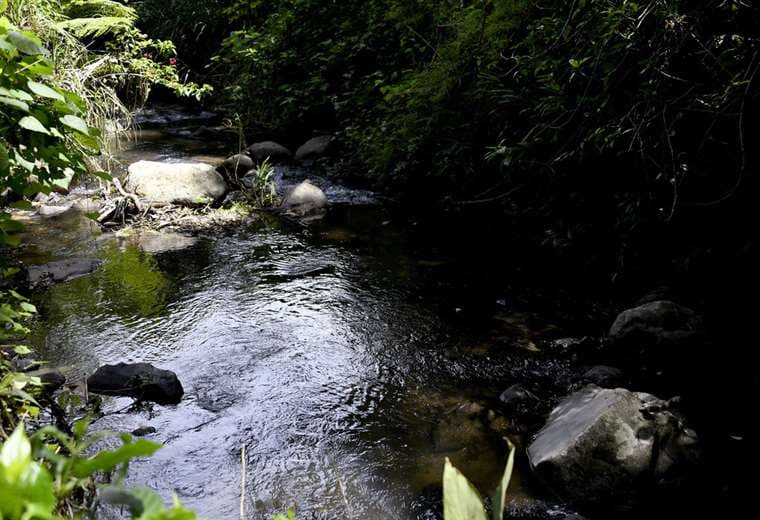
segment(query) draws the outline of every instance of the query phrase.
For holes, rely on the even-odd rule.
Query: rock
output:
[[[271,163],[277,163],[286,162],[290,160],[292,156],[292,152],[285,147],[273,141],[266,141],[253,144],[248,149],[248,154],[257,161],[262,161],[268,158]]]
[[[596,385],[603,388],[614,388],[624,386],[626,382],[626,379],[623,371],[617,368],[603,365],[597,365],[585,372],[580,379],[583,383]]]
[[[132,436],[142,437],[147,435],[152,434],[157,432],[156,428],[151,426],[144,426],[136,429],[131,432]]]
[[[226,209],[231,208],[234,204],[239,203],[243,203],[247,202],[247,198],[243,192],[238,190],[238,191],[229,192],[222,203],[222,207]]]
[[[518,384],[514,384],[508,388],[501,394],[499,398],[508,414],[513,415],[527,415],[534,413],[537,407],[540,403],[540,399],[534,394]]]
[[[694,311],[671,301],[661,300],[647,303],[624,311],[617,317],[608,334],[611,341],[617,344],[638,345],[682,344],[694,338],[698,332],[700,324],[700,320]]]
[[[28,372],[25,374],[32,377],[39,377],[44,387],[45,391],[52,394],[63,386],[66,382],[66,378],[59,370],[50,368],[45,368]]]
[[[89,274],[97,269],[103,261],[100,260],[83,258],[85,259],[68,259],[41,265],[32,265],[27,268],[29,285],[34,287],[48,283],[53,283],[66,281]]]
[[[328,152],[330,145],[333,141],[333,136],[326,135],[312,138],[297,149],[295,156],[296,161],[303,161],[316,159],[323,156]]]
[[[50,218],[56,217],[61,215],[65,213],[71,209],[72,205],[52,206],[47,205],[43,205],[37,208],[37,214],[43,217]]]
[[[586,520],[584,517],[560,504],[553,503],[538,499],[528,497],[509,500],[506,506],[504,518],[511,520]]]
[[[244,154],[236,154],[226,159],[222,165],[225,170],[233,179],[246,173],[253,169],[255,164],[252,158]]]
[[[103,205],[103,201],[87,198],[79,198],[74,201],[72,205],[73,209],[82,213],[98,213],[102,209]]]
[[[134,239],[139,248],[148,253],[154,254],[185,249],[194,246],[198,241],[199,238],[172,232],[154,231],[144,231],[136,235]]]
[[[528,449],[529,462],[534,471],[561,496],[575,503],[587,505],[606,505],[620,510],[630,509],[637,500],[660,485],[671,484],[688,475],[699,455],[695,433],[684,426],[683,418],[676,412],[669,409],[669,404],[649,394],[635,393],[625,389],[602,389],[592,384],[564,399],[551,413],[545,425]]]
[[[305,217],[323,213],[328,204],[327,198],[323,191],[308,180],[305,180],[290,190],[283,199],[281,207],[288,215],[299,217]]]
[[[213,202],[223,197],[227,191],[227,185],[222,177],[213,166],[202,163],[166,163],[147,161],[140,161],[130,165],[127,181],[127,189],[150,201],[170,203],[174,202],[187,203],[196,203],[202,201]]]
[[[105,365],[101,367],[87,379],[88,388],[92,392],[107,395],[132,397],[139,400],[153,401],[160,404],[175,404],[179,403],[184,393],[182,386],[175,373],[171,371],[159,369],[147,363],[140,363],[132,364],[120,363],[115,365]]]

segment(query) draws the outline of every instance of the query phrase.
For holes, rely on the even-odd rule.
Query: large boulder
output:
[[[248,149],[248,154],[256,160],[258,161],[262,161],[266,159],[273,163],[288,162],[292,157],[292,152],[287,148],[280,144],[273,141],[266,141],[253,144]]]
[[[612,326],[608,335],[613,342],[619,344],[679,344],[692,340],[699,331],[700,320],[694,311],[671,301],[659,300],[645,303],[632,309],[626,310],[619,314]]]
[[[333,136],[326,135],[312,138],[297,149],[295,156],[296,161],[304,161],[313,160],[326,155],[333,140]]]
[[[592,384],[564,399],[551,413],[547,422],[528,449],[529,462],[536,473],[562,497],[576,503],[586,505],[604,505],[623,510],[631,508],[635,502],[659,486],[674,483],[686,476],[699,456],[696,434],[685,426],[683,418],[669,407],[669,403],[645,393],[635,393],[625,389],[602,389]]]
[[[174,372],[157,368],[147,363],[138,363],[132,364],[121,363],[114,365],[105,365],[101,367],[87,379],[88,389],[95,393],[106,395],[131,397],[140,400],[151,401],[161,404],[175,404],[179,403],[184,393],[182,385]]]
[[[608,338],[616,358],[629,368],[635,370],[640,378],[655,380],[670,384],[682,377],[690,378],[692,373],[696,374],[695,365],[703,362],[703,356],[696,355],[701,351],[697,347],[703,338],[700,319],[694,311],[671,301],[660,300],[646,303],[624,311],[617,317],[608,334]],[[663,375],[667,376],[670,382],[662,380]]]
[[[203,201],[215,201],[223,197],[227,191],[227,185],[222,177],[213,166],[202,163],[165,163],[149,161],[140,161],[130,165],[127,181],[127,189],[136,193],[140,196],[153,202],[176,203],[195,203]]]
[[[245,154],[236,154],[226,159],[222,165],[227,174],[229,179],[235,179],[242,176],[254,168],[254,162],[252,158]]]
[[[283,199],[281,206],[285,213],[289,215],[301,218],[315,216],[323,214],[328,202],[326,195],[320,188],[313,184],[309,180],[305,180],[288,191]]]

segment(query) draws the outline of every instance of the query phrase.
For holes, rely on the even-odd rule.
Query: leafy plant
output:
[[[176,498],[171,508],[166,508],[159,496],[148,489],[126,489],[121,484],[130,461],[138,457],[149,456],[160,448],[159,444],[142,439],[134,440],[127,434],[121,435],[121,446],[110,450],[102,449],[89,456],[87,454],[93,445],[112,435],[107,433],[87,435],[88,419],[75,422],[72,435],[67,435],[52,427],[41,428],[29,438],[25,433],[23,424],[19,424],[0,450],[0,518],[7,520],[22,520],[63,518],[92,512],[97,503],[86,500],[96,485],[98,475],[115,475],[116,483],[100,487],[98,495],[102,503],[128,505],[133,518],[141,520],[195,520],[195,514],[185,509]]]
[[[486,509],[482,498],[477,490],[460,471],[453,466],[448,458],[446,459],[443,476],[443,494],[444,516],[445,520],[487,520]],[[498,486],[492,498],[492,520],[502,520],[503,516],[506,494],[514,467],[514,446],[509,442],[509,453],[505,470]]]
[[[275,170],[268,158],[253,169],[246,178],[250,180],[250,184],[245,191],[246,197],[259,207],[267,207],[273,205],[277,198],[276,188],[273,179]]]
[[[89,126],[82,117],[86,107],[81,97],[58,87],[51,82],[54,66],[49,53],[36,36],[15,26],[5,17],[0,17],[0,59],[3,65],[0,71],[0,105],[4,105],[0,117],[0,192],[10,189],[22,196],[42,191],[49,192],[58,187],[65,188],[75,173],[86,171],[83,152],[97,152],[99,131]],[[12,221],[7,213],[0,212],[0,246],[17,246],[20,225]]]

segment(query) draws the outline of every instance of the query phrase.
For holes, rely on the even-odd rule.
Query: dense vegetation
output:
[[[751,173],[756,160],[751,143],[756,136],[759,8],[742,0],[685,1],[681,0],[589,0],[536,2],[520,0],[479,0],[467,1],[389,0],[355,1],[291,0],[277,3],[254,0],[175,0],[168,3],[176,19],[157,16],[168,2],[144,0],[138,4],[143,26],[160,37],[173,38],[198,72],[204,68],[252,127],[261,124],[295,143],[312,133],[335,132],[341,136],[345,153],[359,176],[416,201],[438,201],[457,206],[478,202],[506,213],[534,218],[547,245],[605,259],[599,266],[611,274],[666,258],[699,261],[713,240],[734,252],[749,246],[727,230],[746,229],[756,184]],[[668,254],[646,258],[642,250],[666,248]],[[717,226],[724,231],[705,235],[705,225]],[[210,49],[217,49],[209,65],[203,62]]]
[[[17,247],[19,226],[3,209],[7,204],[23,208],[34,194],[67,187],[73,176],[107,169],[108,131],[127,127],[132,109],[147,101],[152,93],[199,100],[214,87],[221,95],[212,101],[240,117],[251,136],[272,136],[295,146],[314,134],[337,134],[342,171],[421,206],[435,205],[450,209],[488,208],[488,218],[514,217],[541,242],[607,277],[643,273],[652,280],[683,274],[686,281],[713,274],[713,290],[726,296],[749,276],[748,293],[757,279],[756,194],[760,51],[760,7],[747,0],[545,0],[283,0],[0,0],[0,249]],[[0,257],[0,342],[12,349],[0,352],[0,437],[6,441],[0,460],[0,518],[18,518],[31,507],[38,518],[49,518],[69,507],[90,507],[85,494],[103,472],[125,467],[132,454],[85,472],[84,446],[90,443],[81,427],[70,435],[43,429],[28,439],[20,422],[37,418],[39,382],[15,372],[7,358],[26,354],[24,321],[36,311],[26,299],[3,281],[18,271]],[[259,197],[266,197],[271,169],[259,168]],[[143,446],[140,456],[155,448],[124,438],[122,450]],[[132,499],[121,489],[112,493],[131,504],[156,497]],[[172,518],[191,517],[177,504]],[[66,457],[49,450],[51,436]]]

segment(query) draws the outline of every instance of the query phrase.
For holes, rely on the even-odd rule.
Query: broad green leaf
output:
[[[27,346],[23,345],[18,345],[14,347],[14,352],[17,354],[22,356],[30,354],[32,351]]]
[[[42,56],[27,56],[21,60],[21,64],[24,70],[26,70],[30,75],[41,76],[49,76],[53,74],[54,70],[53,64],[49,60]]]
[[[20,476],[24,469],[31,461],[31,445],[25,433],[23,424],[19,424],[11,435],[4,443],[0,452],[0,464],[3,468],[3,472],[8,480],[14,481]]]
[[[50,135],[49,130],[35,117],[30,115],[23,118],[18,122],[19,126],[33,132],[41,133],[46,135]]]
[[[5,35],[0,35],[0,50],[4,51],[10,54],[15,52],[16,50],[15,46],[10,43]]]
[[[0,86],[0,96],[3,96],[29,102],[35,101],[33,97],[25,91],[17,89],[8,89]]]
[[[27,302],[21,302],[20,305],[21,309],[25,311],[26,312],[33,313],[37,313],[37,309],[34,305]]]
[[[510,482],[514,467],[515,446],[507,439],[505,439],[508,445],[509,452],[505,469],[498,487],[495,491],[492,499],[493,509],[493,516],[494,520],[502,520],[508,487]]]
[[[1,174],[9,169],[10,165],[8,149],[6,147],[1,141],[0,143],[0,174]]]
[[[35,94],[41,97],[57,100],[56,101],[64,102],[65,100],[64,96],[52,88],[44,84],[30,80],[27,84],[28,88]]]
[[[117,449],[113,450],[102,451],[88,459],[82,460],[76,460],[73,465],[72,471],[74,475],[80,478],[88,477],[99,471],[108,471],[112,470],[136,457],[144,457],[149,456],[156,452],[162,445],[144,439],[140,439],[136,441],[127,443]]]
[[[47,51],[43,48],[39,39],[30,33],[15,31],[17,30],[9,30],[7,34],[8,39],[21,53],[34,56],[39,55],[46,55]]]
[[[89,128],[84,120],[76,116],[72,115],[66,115],[60,118],[60,122],[66,126],[78,132],[87,136],[90,136]]]
[[[6,0],[0,0],[0,13],[2,13],[6,11],[8,5],[8,1]]]
[[[26,169],[27,171],[32,172],[35,166],[34,162],[26,160],[20,153],[16,152],[14,154],[14,160],[16,164]]]
[[[453,466],[448,458],[446,458],[443,476],[444,510],[444,520],[487,520],[486,512],[480,494],[461,472]]]
[[[24,112],[29,112],[29,108],[28,104],[23,101],[17,99],[9,98],[4,96],[0,96],[0,103],[15,108]]]

